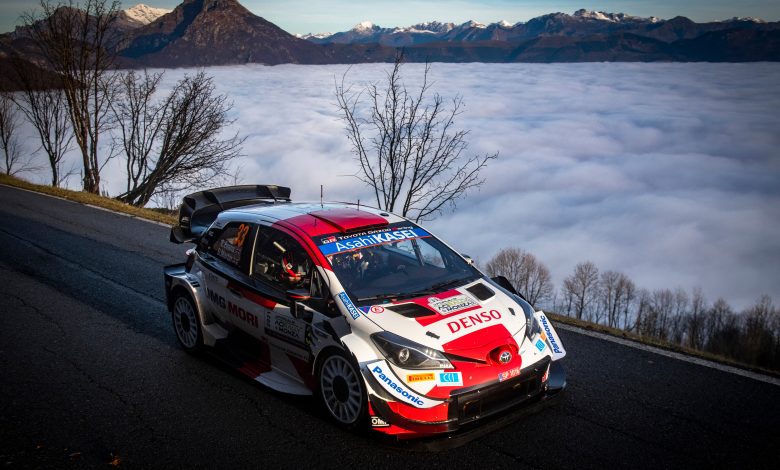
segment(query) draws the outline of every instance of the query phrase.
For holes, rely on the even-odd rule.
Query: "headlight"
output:
[[[524,314],[526,318],[526,337],[531,341],[535,335],[541,333],[541,328],[538,322],[535,317],[533,307],[527,302],[518,296],[514,295],[514,300],[522,307]]]
[[[406,339],[398,335],[388,332],[379,332],[371,335],[371,339],[387,359],[396,366],[406,369],[449,369],[454,368],[448,359],[439,351],[424,346]]]

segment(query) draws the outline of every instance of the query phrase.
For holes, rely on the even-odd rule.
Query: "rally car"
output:
[[[560,391],[566,383],[559,361],[567,354],[552,324],[542,311],[535,311],[504,278],[488,279],[471,261],[413,222],[385,211],[342,203],[295,203],[290,200],[290,188],[269,185],[227,187],[195,193],[183,198],[177,225],[171,229],[171,242],[196,244],[187,253],[186,263],[164,267],[165,290],[176,336],[184,349],[192,352],[209,347],[224,353],[237,369],[274,390],[299,395],[317,395],[331,419],[346,427],[370,426],[377,431],[402,438],[452,432],[525,403],[540,401]]]

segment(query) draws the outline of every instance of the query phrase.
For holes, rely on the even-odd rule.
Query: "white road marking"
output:
[[[695,364],[767,383],[774,385],[780,386],[780,378],[770,376],[711,361],[693,356],[666,350],[634,341],[584,329],[578,327],[556,322],[555,328],[574,332],[602,340],[619,344],[636,349],[653,353],[686,362]]]
[[[57,196],[40,192],[5,184],[0,184],[0,186],[31,193],[42,196],[56,199],[67,202],[89,207],[107,212],[149,223],[169,228],[172,226],[171,225],[137,216],[90,204],[71,200]]]

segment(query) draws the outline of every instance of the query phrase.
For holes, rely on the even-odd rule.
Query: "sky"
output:
[[[469,131],[469,153],[501,153],[486,169],[484,186],[461,201],[455,210],[424,225],[460,251],[484,263],[503,247],[517,247],[531,252],[550,269],[557,288],[578,263],[590,260],[601,270],[623,271],[640,287],[650,290],[701,287],[710,303],[722,297],[738,310],[749,306],[765,293],[780,303],[780,132],[779,63],[727,64],[690,63],[482,64],[434,64],[432,69],[433,89],[447,99],[461,93],[466,106],[456,124]],[[209,67],[219,92],[226,93],[235,104],[230,116],[236,120],[230,131],[246,137],[240,183],[278,184],[292,187],[294,200],[318,200],[323,184],[326,200],[372,203],[369,191],[355,176],[357,169],[334,102],[334,79],[348,71],[345,81],[358,87],[383,79],[387,64],[358,65]],[[104,169],[102,181],[113,196],[123,190],[122,162],[117,159]],[[422,64],[406,64],[402,73],[406,84],[413,88],[420,78]],[[166,89],[190,70],[179,69],[166,71]],[[47,174],[23,176],[45,183]],[[25,144],[35,148],[31,136]]]
[[[660,18],[671,18],[679,15],[688,17],[697,22],[717,21],[736,17],[755,17],[770,21],[780,21],[780,0],[742,0],[737,2],[732,0],[657,0],[653,1],[631,0],[562,0],[558,1],[526,0],[377,0],[362,2],[347,0],[315,1],[303,0],[242,0],[242,4],[254,13],[274,23],[292,34],[297,34],[344,31],[363,21],[370,21],[383,27],[406,26],[426,21],[436,21],[461,23],[471,20],[488,23],[504,20],[514,23],[552,12],[572,13],[581,8],[598,11],[621,12],[637,16],[656,16]],[[22,12],[30,10],[37,4],[37,0],[0,0],[0,31],[11,31]],[[144,3],[151,6],[171,9],[182,2],[178,0],[126,0],[121,3],[124,9],[139,3]]]

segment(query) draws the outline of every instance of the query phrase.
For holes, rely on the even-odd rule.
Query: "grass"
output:
[[[171,225],[177,223],[176,214],[164,209],[154,209],[140,208],[126,204],[114,199],[81,191],[75,191],[43,185],[34,184],[12,176],[0,174],[0,184],[4,184],[50,195],[77,202],[128,214],[135,217]],[[671,351],[712,361],[780,378],[780,372],[756,367],[733,360],[727,357],[696,350],[654,338],[650,338],[602,325],[589,322],[550,312],[544,312],[552,319],[557,322],[578,327],[587,330],[625,339]]]
[[[43,185],[34,184],[18,178],[0,173],[0,184],[16,187],[33,191],[58,197],[83,204],[87,204],[131,215],[132,216],[169,225],[174,225],[177,221],[175,215],[166,210],[141,208],[126,204],[114,199],[82,191],[75,191],[66,189]]]

